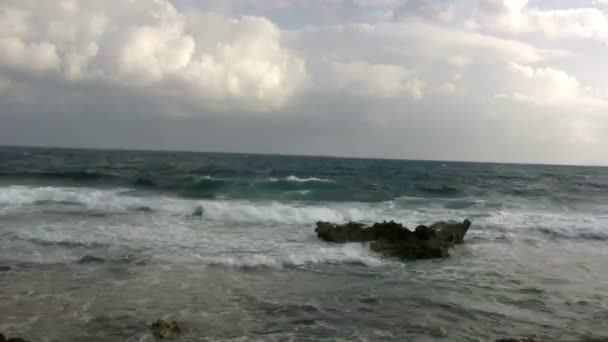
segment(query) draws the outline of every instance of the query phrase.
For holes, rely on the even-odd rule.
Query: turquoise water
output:
[[[161,317],[179,320],[185,328],[184,341],[488,341],[500,336],[527,335],[565,339],[608,335],[608,248],[608,172],[607,168],[353,159],[192,153],[0,148],[0,265],[11,269],[0,273],[0,313],[0,331],[39,340],[84,341],[141,341],[150,339],[145,325]],[[450,259],[404,263],[382,258],[363,244],[332,245],[319,241],[314,234],[315,221],[357,221],[397,220],[409,226],[468,217],[474,222],[464,245],[454,250]],[[203,211],[202,218],[190,215],[199,206]]]

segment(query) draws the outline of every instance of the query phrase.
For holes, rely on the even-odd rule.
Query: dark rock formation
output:
[[[193,217],[202,217],[204,212],[204,208],[201,206],[197,206],[199,207],[196,207],[192,214]]]
[[[149,327],[154,337],[158,339],[169,339],[174,337],[180,333],[181,329],[176,321],[167,321],[160,319],[154,323]]]
[[[370,242],[370,249],[387,256],[410,260],[447,257],[449,253],[449,248],[455,244],[462,243],[471,223],[467,218],[461,223],[454,223],[438,222],[428,227],[423,225],[419,226],[412,232],[402,225],[393,221],[378,223],[368,227],[361,223],[351,222],[344,224],[334,224],[327,222],[317,222],[315,231],[320,239],[330,242],[342,243],[347,242]]]
[[[4,335],[0,333],[0,342],[29,342],[29,341],[19,338],[11,338],[7,339]]]

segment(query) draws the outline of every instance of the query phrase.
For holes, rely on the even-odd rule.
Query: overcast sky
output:
[[[608,164],[608,0],[83,0],[0,0],[0,144],[81,147],[166,149],[426,159],[588,164]]]

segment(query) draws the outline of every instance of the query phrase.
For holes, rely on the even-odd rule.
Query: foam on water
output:
[[[15,186],[0,188],[0,205],[10,206],[11,205],[30,205],[45,201],[61,203],[76,203],[94,206],[99,206],[100,203],[112,204],[110,202],[115,203],[123,199],[121,203],[116,204],[132,204],[134,198],[127,200],[131,203],[125,203],[125,197],[117,196],[128,189],[120,189],[104,190],[80,188],[60,187],[37,187]],[[138,202],[143,202],[140,198]]]
[[[288,202],[236,200],[189,200],[158,195],[142,197],[133,195],[126,189],[108,189],[104,190],[87,188],[10,186],[0,188],[0,212],[34,212],[49,205],[73,211],[79,208],[107,213],[129,213],[140,214],[132,209],[146,208],[154,215],[189,216],[196,207],[201,206],[203,210],[202,220],[236,224],[289,225],[311,226],[318,221],[330,221],[335,222],[358,221],[370,222],[381,220],[396,220],[411,226],[436,220],[461,219],[465,216],[472,216],[476,226],[499,226],[514,233],[528,233],[530,229],[548,229],[563,237],[590,236],[607,236],[604,228],[608,223],[608,207],[592,214],[583,212],[552,211],[542,208],[515,208],[488,211],[484,206],[474,206],[465,211],[436,204],[436,198],[425,202],[423,198],[412,198],[404,202],[404,198],[378,203],[364,203],[354,202],[328,203],[293,201]],[[416,200],[415,207],[411,207],[411,200]],[[486,203],[483,201],[471,201],[477,203]]]
[[[319,264],[347,264],[360,265],[370,267],[375,267],[386,265],[387,261],[383,260],[378,256],[374,254],[365,246],[361,244],[347,244],[342,246],[332,247],[322,247],[318,246],[310,247],[300,251],[284,251],[279,255],[263,254],[259,254],[236,256],[216,256],[212,257],[204,256],[198,256],[203,263],[211,265],[218,265],[237,268],[253,268],[262,267],[279,269],[285,267],[295,267]]]
[[[268,179],[270,182],[274,182],[285,181],[289,182],[306,183],[311,182],[330,183],[335,183],[335,181],[328,179],[319,178],[313,177],[301,178],[297,176],[293,175],[291,175],[281,179],[273,177]]]

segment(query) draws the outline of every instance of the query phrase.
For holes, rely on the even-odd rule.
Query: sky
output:
[[[158,0],[1,0],[0,5],[0,145],[21,145],[294,154],[390,158],[608,165],[608,0]]]

